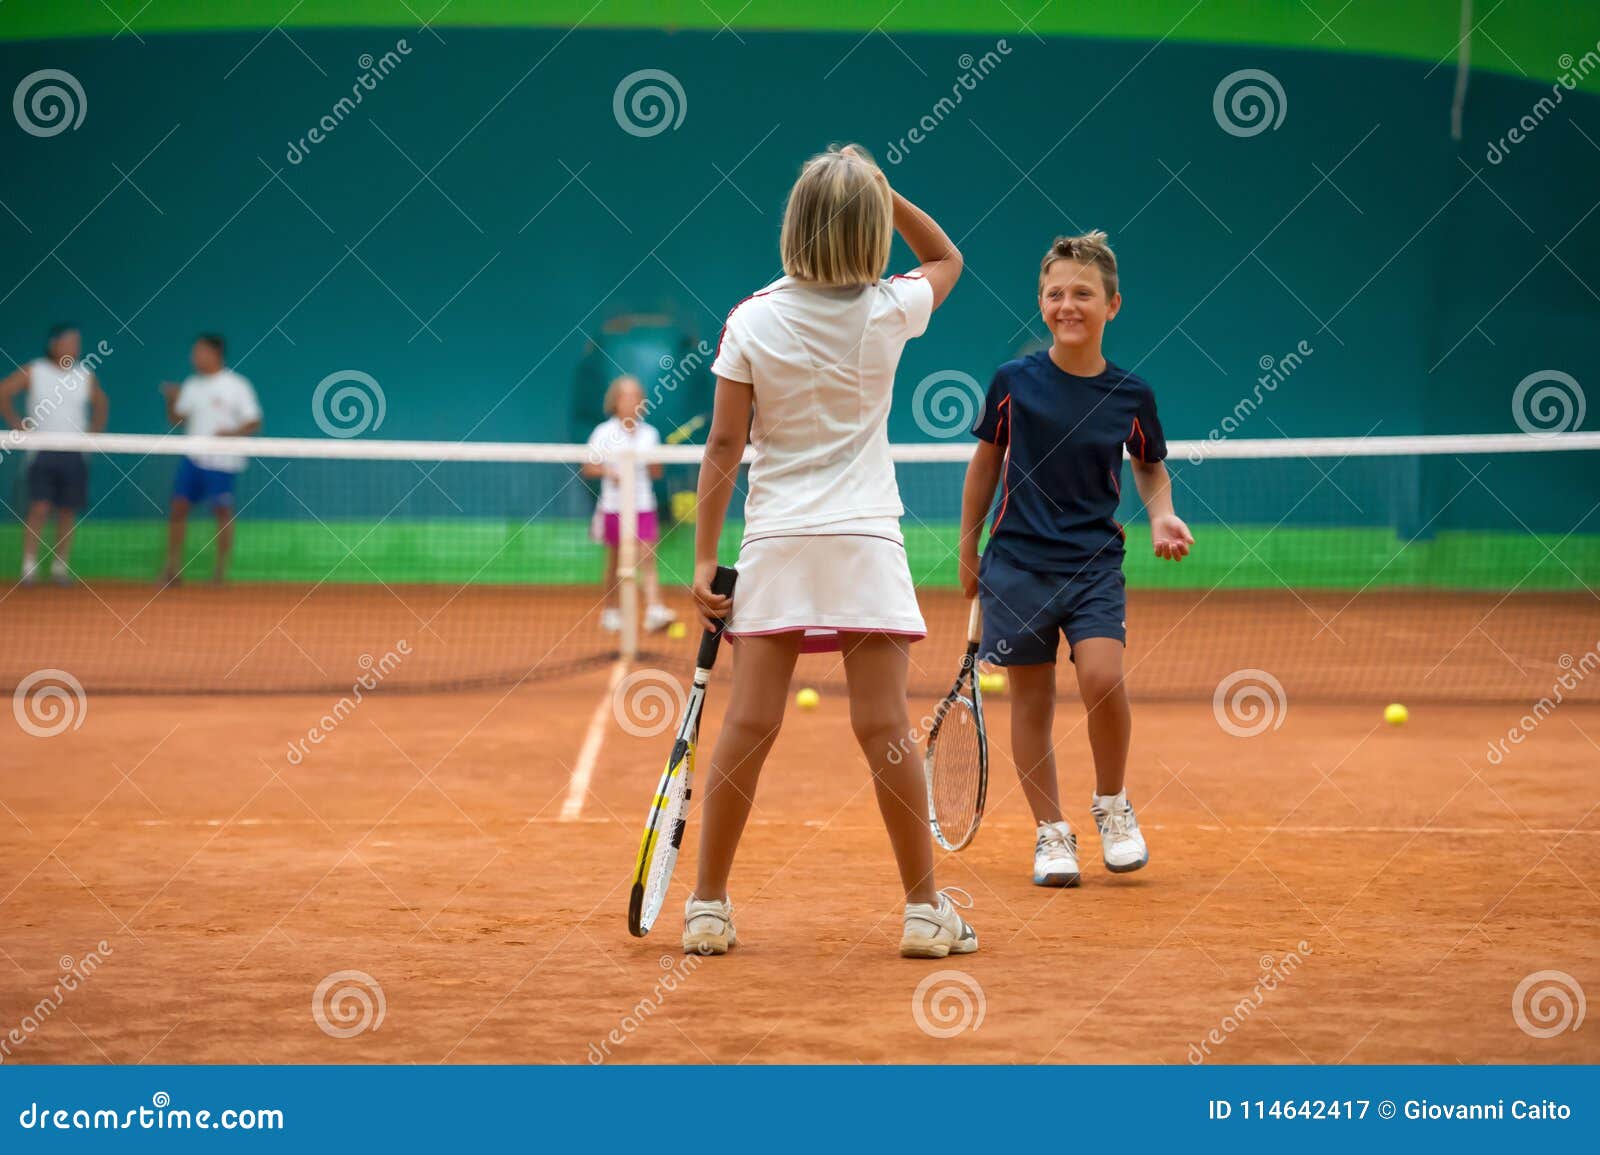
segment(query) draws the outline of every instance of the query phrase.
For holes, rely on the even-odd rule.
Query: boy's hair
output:
[[[216,352],[219,358],[225,357],[225,339],[220,334],[212,333],[203,333],[197,336],[196,341],[209,346]]]
[[[862,156],[848,156],[835,146],[807,161],[788,198],[781,232],[780,249],[784,273],[800,280],[827,286],[866,285],[881,278],[888,264],[893,233],[892,204],[886,178],[859,146],[853,146]]]
[[[1096,266],[1100,271],[1107,300],[1117,295],[1118,289],[1118,275],[1116,258],[1108,243],[1107,234],[1099,229],[1075,236],[1058,236],[1041,261],[1039,283],[1040,291],[1051,267],[1057,260],[1070,260]]]
[[[636,377],[629,374],[621,374],[613,379],[609,384],[604,397],[604,412],[609,416],[616,416],[617,397],[625,384],[631,384],[640,390],[643,397],[643,387]]]
[[[51,352],[56,341],[67,333],[79,331],[79,326],[73,322],[58,322],[50,326],[47,332],[47,337],[45,347],[46,355]]]

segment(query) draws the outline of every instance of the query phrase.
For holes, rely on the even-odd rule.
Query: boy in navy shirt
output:
[[[1155,556],[1176,561],[1187,555],[1194,538],[1173,510],[1164,439],[1150,385],[1102,356],[1103,329],[1120,309],[1116,263],[1103,231],[1081,236],[1057,238],[1041,262],[1038,308],[1054,339],[1050,347],[998,368],[973,433],[980,439],[965,479],[960,559],[964,593],[982,598],[984,659],[1007,668],[1011,685],[1013,755],[1037,827],[1033,882],[1043,886],[1075,886],[1079,880],[1076,840],[1059,807],[1052,734],[1058,641],[1065,634],[1085,708],[1097,779],[1091,806],[1109,871],[1135,871],[1147,863],[1149,853],[1123,786],[1132,720],[1123,678],[1125,596],[1123,528],[1116,519],[1124,445],[1132,458],[1133,478],[1148,514]],[[978,544],[985,516],[1000,485],[1000,498],[980,564]]]

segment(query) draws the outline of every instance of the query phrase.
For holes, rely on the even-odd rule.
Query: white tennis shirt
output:
[[[903,514],[887,435],[895,372],[906,342],[925,332],[933,306],[933,289],[919,272],[860,286],[824,289],[785,276],[734,307],[726,322],[712,371],[718,377],[751,384],[754,390],[753,447],[745,515],[745,539],[775,532],[809,533],[855,519],[897,517]]]
[[[185,419],[185,435],[207,437],[232,431],[262,418],[262,413],[255,391],[247,379],[226,368],[214,374],[190,376],[183,384],[174,403],[174,410]],[[206,469],[236,473],[245,469],[248,459],[243,455],[191,455],[196,465]]]
[[[659,431],[644,421],[635,421],[631,427],[618,417],[613,416],[595,428],[587,442],[591,461],[606,467],[602,480],[597,510],[602,513],[621,513],[620,482],[621,473],[616,464],[625,448],[636,454],[633,480],[636,512],[649,512],[657,509],[654,489],[649,473],[649,463],[640,459],[640,455],[660,446]]]
[[[90,424],[90,405],[93,389],[91,381],[92,374],[80,364],[65,370],[49,359],[39,358],[30,363],[28,375],[27,414],[32,428],[40,432],[81,434],[87,432]]]

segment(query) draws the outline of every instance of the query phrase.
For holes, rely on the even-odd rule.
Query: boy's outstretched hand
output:
[[[1151,536],[1155,555],[1159,558],[1177,561],[1186,556],[1194,542],[1194,538],[1187,526],[1178,516],[1168,514],[1151,519]]]

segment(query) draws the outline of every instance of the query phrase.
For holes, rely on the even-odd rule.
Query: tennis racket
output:
[[[982,630],[980,603],[973,599],[969,620],[968,643],[958,675],[949,693],[937,707],[928,739],[924,765],[929,801],[929,822],[935,838],[946,850],[957,851],[970,844],[981,822],[986,798],[988,766],[987,743],[976,665]]]
[[[695,751],[708,681],[717,656],[725,622],[719,619],[702,634],[691,688],[665,769],[655,792],[640,847],[629,900],[628,923],[630,934],[641,938],[650,931],[662,907],[685,832],[690,803]],[[711,589],[718,594],[731,597],[738,573],[732,567],[718,567]]]

